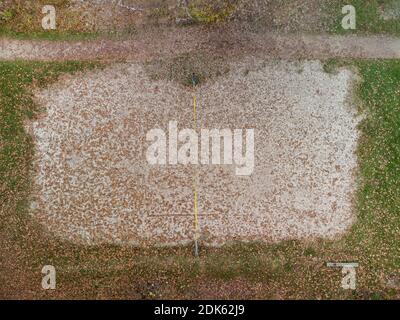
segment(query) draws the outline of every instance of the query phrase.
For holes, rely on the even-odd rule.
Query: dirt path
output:
[[[166,57],[180,54],[194,50],[202,50],[237,55],[245,55],[249,54],[265,58],[271,57],[278,58],[301,58],[314,59],[339,58],[371,58],[394,59],[400,58],[400,39],[386,36],[357,36],[286,34],[267,33],[263,34],[245,33],[239,30],[224,28],[211,29],[202,27],[190,27],[188,28],[171,28],[163,31],[157,30],[144,32],[128,40],[102,40],[80,41],[35,41],[4,39],[0,39],[0,59],[5,60],[21,59],[30,60],[51,60],[94,59],[138,61],[143,61],[158,57]]]

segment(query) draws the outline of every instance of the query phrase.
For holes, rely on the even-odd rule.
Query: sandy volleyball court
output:
[[[201,238],[204,243],[216,245],[233,240],[277,241],[282,239],[320,237],[328,238],[343,234],[353,222],[352,203],[355,189],[356,149],[358,134],[356,128],[358,121],[349,98],[354,76],[349,70],[342,70],[335,75],[325,73],[319,61],[300,62],[245,60],[230,66],[228,73],[212,81],[200,85],[194,90],[172,81],[152,80],[140,64],[118,65],[102,70],[65,78],[57,84],[37,94],[37,99],[46,111],[40,119],[28,125],[36,143],[35,178],[35,191],[31,206],[31,214],[51,232],[65,239],[92,244],[105,242],[139,245],[155,244],[166,245],[189,243],[193,238],[193,177],[198,174],[199,207]],[[198,128],[219,129],[255,129],[255,148],[254,171],[250,176],[236,176],[233,165],[179,165],[153,166],[148,164],[145,154],[150,143],[146,139],[146,133],[155,127],[167,130],[169,121],[177,121],[179,129],[193,128],[193,114],[192,101],[194,92],[197,97]]]

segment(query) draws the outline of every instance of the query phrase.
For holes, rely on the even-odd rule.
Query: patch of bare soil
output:
[[[243,279],[238,278],[233,280],[227,281],[198,281],[194,287],[193,291],[194,298],[198,297],[202,297],[202,299],[228,299],[226,300],[235,299],[241,299],[245,300],[254,299],[262,299],[265,297],[265,293],[271,290],[265,283],[255,283],[247,281]],[[281,298],[277,294],[272,298],[277,299]]]
[[[260,32],[272,31],[287,32],[322,33],[328,30],[331,17],[327,15],[325,8],[329,0],[258,0],[254,1],[239,1],[233,19],[241,28],[253,31]]]
[[[158,0],[110,0],[74,0],[72,8],[83,13],[85,23],[87,28],[98,31],[121,31],[134,30],[146,25],[171,25],[184,21],[188,23],[208,23],[228,21],[234,22],[238,27],[248,30],[262,32],[269,31],[292,32],[323,32],[328,30],[329,17],[325,15],[324,7],[328,1],[306,0],[257,0],[253,1],[241,0],[189,0],[185,1],[175,0],[162,1]]]
[[[35,195],[31,203],[31,214],[51,232],[65,239],[91,244],[100,243],[117,243],[135,245],[169,245],[190,243],[193,238],[193,175],[198,173],[199,209],[202,241],[207,244],[218,245],[231,240],[249,240],[276,241],[284,239],[321,237],[330,238],[343,234],[353,222],[352,203],[354,189],[354,171],[356,167],[357,121],[354,111],[346,102],[351,90],[353,75],[349,70],[342,70],[336,75],[325,74],[319,62],[313,61],[298,63],[283,61],[264,61],[250,58],[230,65],[228,72],[216,81],[205,82],[196,88],[198,103],[198,128],[217,129],[255,129],[254,170],[250,176],[237,176],[233,165],[175,165],[157,166],[149,165],[145,156],[150,143],[145,139],[149,130],[159,128],[168,132],[169,121],[177,121],[179,129],[193,128],[192,90],[174,81],[154,80],[149,76],[149,70],[139,64],[126,64],[76,77],[67,77],[61,83],[37,94],[37,98],[47,113],[38,121],[29,125],[36,143],[36,157]]]

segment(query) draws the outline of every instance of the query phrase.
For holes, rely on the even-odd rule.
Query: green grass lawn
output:
[[[340,298],[379,299],[399,297],[399,291],[386,287],[387,278],[399,279],[400,257],[400,61],[366,61],[346,62],[330,61],[325,69],[334,71],[335,67],[347,64],[356,65],[363,80],[358,86],[356,92],[360,100],[360,111],[365,115],[360,127],[362,133],[358,153],[360,166],[356,209],[357,220],[351,231],[342,239],[334,241],[317,240],[312,242],[288,241],[272,245],[257,243],[237,243],[218,248],[202,248],[200,259],[194,258],[190,247],[144,249],[107,246],[85,247],[58,240],[45,232],[27,215],[27,204],[32,178],[30,173],[33,154],[33,142],[22,126],[25,120],[34,118],[40,112],[32,99],[32,88],[45,86],[53,82],[62,74],[91,69],[100,65],[75,62],[53,63],[23,62],[0,62],[0,239],[2,243],[0,250],[0,280],[4,284],[0,289],[0,296],[9,297],[33,296],[37,298],[103,298],[208,298],[211,290],[218,298]],[[359,262],[356,291],[346,291],[340,288],[341,274],[340,269],[326,268],[327,261]],[[41,267],[47,264],[53,264],[57,270],[57,291],[40,291]],[[221,286],[226,289],[218,293]]]

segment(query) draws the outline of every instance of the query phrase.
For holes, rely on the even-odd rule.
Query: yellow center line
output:
[[[198,193],[197,189],[198,179],[198,173],[196,169],[193,179],[194,200],[194,225],[195,239],[193,240],[197,241],[200,235],[199,223],[198,214]],[[196,96],[194,92],[193,99],[193,114],[194,128],[197,132],[197,105]]]
[[[193,100],[193,117],[194,125],[194,129],[197,130],[197,103],[196,96],[194,93]]]

